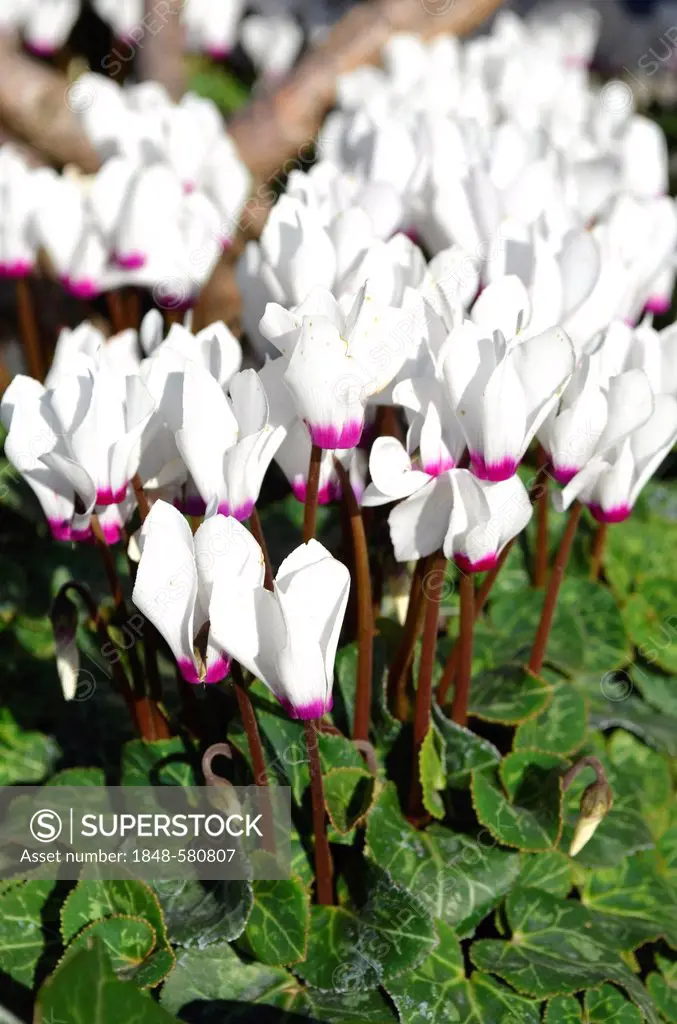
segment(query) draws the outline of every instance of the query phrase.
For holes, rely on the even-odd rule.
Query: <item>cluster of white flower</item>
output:
[[[595,39],[589,23],[574,15],[553,27],[499,18],[492,34],[466,44],[398,38],[387,49],[384,70],[360,71],[341,83],[341,109],[326,122],[320,162],[306,175],[292,173],[288,192],[275,205],[259,242],[248,244],[239,268],[248,332],[263,366],[241,371],[241,346],[220,323],[195,336],[175,325],[164,341],[159,313],[148,314],[140,329],[106,341],[89,325],[62,335],[47,386],[17,377],[2,400],[7,456],[40,498],[55,536],[79,540],[98,527],[116,541],[142,485],[153,505],[143,527],[134,601],[163,633],[188,681],[222,679],[231,655],[264,680],[297,716],[317,718],[330,704],[333,656],[347,597],[348,571],[314,541],[294,551],[280,569],[272,593],[264,586],[263,553],[241,523],[253,515],[265,474],[275,458],[300,500],[332,501],[346,472],[363,505],[395,504],[388,519],[396,558],[409,561],[442,550],[466,573],[488,570],[532,516],[530,499],[517,470],[535,438],[551,460],[561,508],[579,498],[602,523],[626,518],[641,489],[677,439],[677,326],[657,333],[650,310],[664,307],[673,280],[677,210],[666,194],[665,142],[652,122],[610,109],[588,83],[584,64]],[[364,448],[379,406],[397,406],[408,426],[405,440],[377,435],[370,449],[368,487]],[[102,174],[133,147],[147,144],[118,121],[101,117],[100,145],[117,147]],[[177,147],[181,181],[200,185],[201,157]],[[195,639],[208,621],[211,629],[201,657],[195,656]],[[207,515],[194,537],[181,513]],[[119,248],[129,258],[140,249],[131,240]]]
[[[103,163],[96,175],[84,176],[70,169],[61,175],[49,168],[31,169],[10,143],[0,148],[0,202],[3,230],[0,234],[0,273],[6,276],[21,276],[31,272],[41,246],[66,289],[78,298],[91,298],[104,291],[134,284],[152,289],[158,302],[169,309],[189,306],[207,281],[223,249],[231,244],[244,203],[251,189],[251,177],[224,128],[218,109],[211,101],[189,93],[175,105],[161,86],[151,83],[123,89],[107,78],[86,74],[71,89],[72,105]]]
[[[224,59],[239,44],[250,58],[258,73],[265,77],[274,78],[289,71],[304,44],[304,28],[312,33],[331,23],[332,17],[326,5],[314,0],[314,4],[286,3],[280,0],[250,4],[245,0],[183,0],[178,11],[185,27],[186,45],[189,50],[206,53],[216,59]],[[81,12],[81,0],[3,0],[0,12],[0,32],[19,32],[32,52],[42,56],[51,56],[66,42]],[[101,19],[109,25],[121,48],[119,55],[112,51],[106,64],[112,68],[116,60],[128,60],[128,48],[134,50],[143,44],[146,33],[156,34],[176,14],[170,4],[159,0],[148,13],[144,11],[144,0],[92,0],[92,6]],[[304,27],[299,23],[298,16],[302,18]]]

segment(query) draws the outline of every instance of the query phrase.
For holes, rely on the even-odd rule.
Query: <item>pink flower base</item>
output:
[[[483,456],[479,453],[470,453],[471,469],[475,476],[479,479],[491,482],[500,482],[511,478],[515,473],[517,469],[518,463],[514,458],[507,456],[495,463],[486,463]]]
[[[228,503],[221,503],[218,507],[218,512],[222,515],[227,516],[231,516],[241,522],[245,521],[249,519],[254,509],[254,500],[247,500],[245,503],[233,509],[231,509]]]
[[[449,458],[447,459],[441,459],[434,463],[424,463],[422,467],[423,471],[432,477],[436,477],[456,467],[453,459]]]
[[[146,255],[140,252],[129,252],[131,253],[117,254],[113,257],[114,262],[119,268],[130,271],[137,270],[145,266],[147,259]]]
[[[70,541],[72,538],[72,533],[70,523],[66,520],[48,519],[48,523],[52,537],[56,540],[61,541]]]
[[[333,705],[333,700],[331,696],[325,701],[318,699],[307,704],[295,706],[292,702],[286,699],[280,699],[280,703],[284,709],[292,719],[301,720],[309,720],[318,719],[330,711]]]
[[[127,484],[117,491],[113,492],[111,488],[106,488],[97,490],[96,497],[96,505],[107,506],[121,503],[125,499],[127,491]]]
[[[318,504],[325,505],[333,501],[337,500],[340,495],[337,485],[333,482],[329,482],[318,489]],[[305,479],[298,477],[293,482],[291,486],[294,494],[298,501],[305,505],[307,493],[307,483]]]
[[[194,685],[199,685],[200,683],[211,684],[219,682],[229,674],[231,662],[231,659],[220,655],[215,662],[208,666],[207,673],[204,679],[200,680],[195,665],[190,659],[184,658],[179,659],[177,663],[182,677],[187,682]]]
[[[552,474],[557,482],[562,486],[566,486],[577,474],[580,471],[578,467],[566,466],[552,466]]]
[[[476,573],[488,571],[495,567],[497,560],[496,554],[491,554],[476,561],[471,560],[467,555],[461,554],[455,554],[454,560],[459,569],[464,573]]]
[[[660,296],[651,296],[647,301],[645,305],[645,312],[657,315],[662,315],[668,312],[671,307],[671,299],[664,296]]]
[[[355,447],[359,443],[364,426],[363,421],[349,421],[339,426],[333,424],[324,426],[307,424],[310,432],[312,444],[324,449],[349,449]]]
[[[0,262],[0,277],[7,278],[19,278],[28,276],[32,273],[33,265],[30,261],[17,260],[16,261]]]
[[[63,286],[73,297],[82,300],[90,300],[95,298],[100,294],[100,290],[97,284],[93,280],[87,279],[75,280],[65,276],[60,279]]]
[[[630,506],[626,504],[615,506],[604,510],[599,504],[594,503],[587,506],[589,510],[597,522],[604,524],[613,524],[625,521],[630,515],[632,510]]]

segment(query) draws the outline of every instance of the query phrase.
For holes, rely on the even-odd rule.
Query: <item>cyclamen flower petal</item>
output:
[[[215,582],[210,605],[210,619],[217,641],[243,665],[264,682],[293,717],[305,719],[319,718],[331,708],[334,663],[339,635],[347,604],[350,579],[349,569],[333,558],[321,544],[314,540],[297,548],[280,566],[272,593],[239,574],[220,574]]]
[[[612,523],[621,522],[629,516],[642,489],[667,455],[677,439],[677,399],[668,395],[658,395],[655,399],[654,411],[648,420],[636,429],[618,446],[607,454],[594,456],[590,461],[553,500],[557,508],[566,509],[577,498],[589,507],[593,515],[599,522]]]
[[[517,476],[494,484],[479,480],[469,471],[461,469],[451,474],[453,500],[448,530],[444,542],[443,550],[446,556],[453,559],[463,572],[477,572],[486,571],[494,567],[504,546],[524,529],[532,516],[532,506],[527,490]]]
[[[229,656],[216,641],[211,629],[198,659],[195,649],[196,638],[209,618],[209,607],[215,580],[245,571],[253,585],[263,580],[263,566],[258,547],[248,531],[233,519],[217,516],[204,522],[193,537],[189,526],[180,512],[164,501],[156,501],[142,527],[139,540],[141,551],[133,595],[133,602],[153,623],[170,646],[183,677],[189,683],[216,683],[229,673]]]

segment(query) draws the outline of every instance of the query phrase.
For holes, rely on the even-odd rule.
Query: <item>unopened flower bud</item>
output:
[[[573,857],[577,855],[591,839],[599,825],[611,808],[613,801],[613,793],[607,781],[597,780],[585,789],[582,796],[580,806],[580,815],[569,850],[569,855]]]
[[[50,615],[55,640],[56,652],[56,667],[65,700],[72,700],[76,694],[79,665],[79,652],[77,647],[76,636],[78,613],[76,605],[70,600],[62,589],[57,595],[53,603]]]

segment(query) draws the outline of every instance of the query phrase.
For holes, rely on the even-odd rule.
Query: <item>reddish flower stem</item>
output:
[[[367,540],[361,511],[350,482],[349,475],[339,460],[334,458],[335,469],[341,485],[343,501],[350,524],[354,556],[355,577],[357,597],[358,642],[357,682],[353,739],[362,741],[368,739],[372,694],[374,618],[373,620],[372,590]]]
[[[536,675],[540,672],[544,659],[555,610],[560,587],[565,573],[574,539],[582,511],[582,505],[577,501],[571,508],[555,560],[546,593],[540,620],[533,646],[529,663],[529,670]]]
[[[429,567],[422,582],[424,611],[422,644],[413,728],[413,757],[409,804],[410,817],[417,820],[423,812],[422,792],[419,774],[419,754],[429,728],[431,718],[432,686],[438,630],[439,613],[444,584],[444,572],[446,561],[442,553],[438,552],[429,558]]]
[[[317,730],[320,724],[319,720],[304,721],[304,729],[309,762],[313,826],[315,841],[315,862],[317,903],[325,905],[332,905],[334,901],[333,894],[333,867],[327,834],[322,773],[318,742]]]
[[[264,580],[264,585],[267,590],[273,591],[273,574],[268,550],[263,530],[258,511],[254,508],[249,519],[249,524],[251,532],[261,548],[264,560],[265,573]]]
[[[41,345],[38,327],[28,279],[24,277],[18,277],[15,282],[16,290],[17,310],[21,335],[25,351],[28,368],[30,375],[41,382],[44,380],[46,370],[44,357]]]
[[[608,532],[608,523],[600,523],[595,532],[591,555],[591,564],[590,573],[591,579],[595,581],[599,579],[603,566],[605,549]]]
[[[424,610],[423,595],[423,581],[427,571],[429,562],[428,558],[420,558],[417,563],[412,577],[408,606],[400,644],[391,664],[388,676],[387,689],[388,703],[395,716],[402,721],[406,716],[406,687],[407,677],[413,660],[416,641],[422,627]]]
[[[473,644],[473,629],[475,618],[475,603],[474,580],[472,576],[461,573],[459,579],[460,615],[460,628],[458,644],[458,664],[457,679],[451,711],[451,718],[453,722],[463,726],[467,726],[468,708],[472,670]]]
[[[141,664],[134,643],[129,648],[128,654],[133,680],[133,698],[142,738],[149,740],[170,738],[171,734],[167,720],[155,701],[146,695],[144,681],[144,669]],[[126,621],[129,617],[122,587],[110,549],[103,535],[98,516],[94,513],[91,517],[91,525],[97,547],[100,553],[117,613]],[[146,675],[150,666],[151,676],[153,665],[146,664]],[[158,674],[156,689],[160,682]]]
[[[500,570],[507,558],[514,543],[513,538],[505,546],[496,564],[486,575],[475,597],[474,604],[474,622],[478,618],[485,606],[494,583]],[[457,639],[448,656],[437,691],[437,699],[441,708],[445,706],[449,690],[454,681],[458,667],[460,651],[460,641]]]
[[[138,506],[142,525],[150,512],[150,504],[142,484],[139,474],[137,472],[132,479],[132,485]]]
[[[538,492],[536,500],[537,532],[533,582],[534,587],[543,588],[547,582],[548,564],[548,530],[549,508],[549,479],[547,473],[547,469],[544,465],[539,472],[536,485]]]
[[[303,531],[304,544],[315,538],[316,530],[318,496],[322,453],[322,449],[312,444],[310,457],[306,491]]]
[[[259,787],[269,787],[269,782],[267,768],[260,734],[253,706],[246,687],[241,667],[237,662],[233,662],[231,669],[238,706],[247,737],[248,745],[253,768],[255,785]],[[274,821],[270,799],[262,801],[261,808],[264,825],[264,844],[266,851],[275,853]]]
[[[106,293],[106,301],[113,335],[119,334],[128,326],[122,294],[120,290],[111,290]]]

